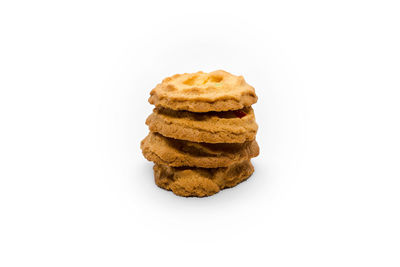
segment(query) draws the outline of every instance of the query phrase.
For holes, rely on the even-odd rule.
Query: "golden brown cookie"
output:
[[[149,102],[157,107],[163,107],[175,110],[185,110],[195,112],[224,111],[233,110],[238,110],[251,105],[257,102],[257,97],[254,88],[247,83],[242,76],[236,76],[222,70],[207,73],[201,72],[193,73],[177,74],[170,77],[166,78],[151,91],[150,95]]]
[[[196,142],[219,143],[242,143],[246,141],[254,140],[258,127],[256,123],[253,109],[250,107],[239,110],[219,112],[196,113],[185,111],[179,111],[163,108],[155,108],[152,114],[147,118],[146,123],[149,127],[150,131],[159,133],[167,137]]]
[[[157,133],[150,132],[148,136],[141,142],[141,146],[142,152],[145,158],[156,163],[176,167],[184,166],[195,167],[212,168],[223,167],[255,157],[259,154],[259,148],[257,143],[255,140],[242,143],[237,143],[227,144],[229,143],[218,144],[198,143],[169,138],[163,136]]]
[[[245,161],[230,165],[229,167],[207,169],[203,168],[179,167],[171,167],[163,165],[155,164],[154,169],[154,175],[156,184],[160,187],[171,191],[176,195],[188,197],[192,196],[201,197],[212,195],[227,187],[232,187],[245,180],[253,173],[254,168],[250,161]]]

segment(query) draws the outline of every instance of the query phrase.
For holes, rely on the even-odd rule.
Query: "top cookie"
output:
[[[170,77],[166,78],[151,91],[150,95],[149,102],[157,107],[162,107],[177,110],[185,110],[193,112],[202,112],[219,111],[238,110],[252,105],[257,102],[257,97],[254,88],[247,83],[242,76],[236,76],[222,70],[218,70],[208,73],[201,72],[193,73],[177,74]]]

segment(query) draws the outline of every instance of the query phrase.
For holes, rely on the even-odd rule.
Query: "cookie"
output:
[[[192,167],[213,168],[230,166],[231,164],[243,161],[255,157],[259,154],[259,148],[257,143],[255,140],[242,143],[234,143],[230,144],[226,143],[220,144],[198,143],[170,138],[165,137],[157,133],[150,132],[148,136],[141,142],[141,146],[142,152],[145,158],[158,164],[166,165],[174,167],[187,166]]]
[[[164,108],[155,108],[152,114],[147,118],[146,123],[149,127],[150,131],[159,133],[167,137],[195,142],[220,143],[242,143],[248,141],[254,140],[258,127],[256,123],[253,109],[249,107],[240,110],[232,111],[218,112],[196,113],[184,111],[176,111]]]
[[[248,160],[242,162],[230,165],[229,167],[207,169],[203,168],[179,167],[172,167],[163,165],[155,164],[154,168],[154,173],[155,181],[158,186],[167,190],[171,190],[176,195],[188,197],[200,197],[209,196],[214,194],[225,188],[232,187],[245,180],[254,172],[254,168],[250,161]]]
[[[157,107],[162,107],[177,110],[183,110],[195,112],[223,111],[234,110],[238,110],[251,105],[257,102],[257,97],[254,88],[247,83],[242,76],[236,76],[221,70],[208,73],[201,72],[193,73],[177,74],[170,77],[166,78],[151,91],[150,95],[149,102]]]

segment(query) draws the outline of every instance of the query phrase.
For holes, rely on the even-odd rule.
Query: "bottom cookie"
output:
[[[160,187],[171,191],[177,195],[187,197],[201,197],[210,196],[225,188],[232,187],[245,180],[254,172],[254,168],[249,159],[247,160],[227,167],[215,168],[178,167],[174,167],[158,164],[154,164],[154,171],[155,183]]]

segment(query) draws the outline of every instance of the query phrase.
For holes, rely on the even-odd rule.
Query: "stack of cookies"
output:
[[[257,102],[257,98],[254,88],[245,82],[243,76],[236,76],[224,71],[220,70],[209,73],[202,72],[179,74],[166,78],[151,91],[149,101],[156,106],[151,115],[147,118],[146,123],[149,127],[150,133],[141,143],[142,152],[146,159],[155,163],[154,170],[155,182],[159,187],[170,190],[177,195],[186,197],[191,196],[202,197],[212,195],[225,188],[232,187],[245,180],[255,171],[249,159],[259,154],[259,148],[255,138],[258,128],[251,105]]]

